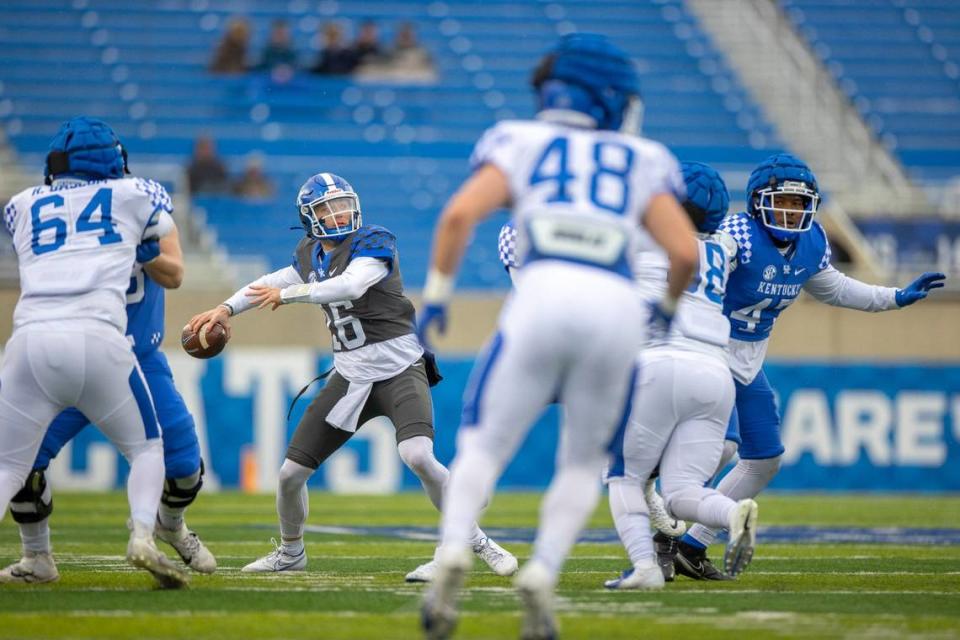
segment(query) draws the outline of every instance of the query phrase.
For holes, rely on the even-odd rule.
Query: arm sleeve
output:
[[[828,266],[806,281],[804,289],[819,301],[835,306],[873,312],[885,311],[899,308],[895,301],[896,288],[870,285],[847,276],[832,266]]]
[[[297,270],[292,267],[287,267],[265,275],[243,287],[236,292],[224,302],[232,309],[232,314],[236,315],[251,308],[253,306],[246,294],[251,285],[263,285],[282,289],[295,284],[302,284],[302,280]]]
[[[389,266],[382,259],[370,257],[360,257],[351,261],[342,274],[323,281],[307,284],[296,284],[285,287],[280,296],[284,303],[300,302],[318,304],[347,300],[354,300],[365,294],[368,289],[390,274]]]
[[[142,241],[157,240],[166,236],[175,228],[175,223],[171,215],[167,212],[162,210],[157,210],[151,217],[146,226],[142,237]]]

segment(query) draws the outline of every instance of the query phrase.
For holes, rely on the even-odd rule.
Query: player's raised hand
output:
[[[895,296],[896,302],[899,307],[904,307],[912,304],[927,297],[930,290],[944,287],[945,274],[937,272],[925,272],[911,283],[902,289],[898,289]]]
[[[218,305],[217,307],[193,316],[187,324],[194,333],[199,333],[202,327],[218,322],[222,324],[226,330],[228,339],[232,336],[232,330],[229,322],[230,312],[226,306],[222,305]]]
[[[425,304],[417,319],[417,336],[423,346],[429,350],[431,347],[428,338],[428,332],[431,326],[435,326],[439,335],[443,335],[446,330],[446,304]]]
[[[245,295],[249,298],[251,303],[255,305],[260,309],[269,308],[274,310],[283,304],[280,288],[254,284],[249,286]]]

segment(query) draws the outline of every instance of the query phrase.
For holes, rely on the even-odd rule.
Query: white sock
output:
[[[433,451],[433,441],[425,436],[416,436],[403,441],[398,444],[398,452],[403,462],[419,478],[426,493],[436,509],[442,513],[443,509],[443,495],[444,489],[449,479],[449,471],[435,457]],[[474,521],[473,531],[470,537],[470,544],[474,546],[481,542],[485,536]]]
[[[583,527],[599,501],[601,486],[599,470],[603,464],[599,463],[595,465],[569,465],[558,470],[542,502],[540,512],[540,523],[534,545],[533,557],[541,562],[551,573],[552,577],[556,579],[565,560]]]
[[[277,498],[277,510],[280,522],[282,547],[285,552],[291,555],[298,555],[303,552],[304,547],[303,542],[304,526],[309,512],[309,501],[306,483],[315,470],[286,459],[281,467],[279,474]]]
[[[648,507],[644,498],[643,485],[623,479],[610,482],[608,487],[610,508],[619,537],[632,563],[635,567],[654,557],[654,550],[650,530]]]
[[[745,498],[754,498],[765,488],[776,474],[780,466],[780,457],[756,460],[752,459],[740,459],[734,468],[728,473],[717,487],[718,491],[735,502]],[[712,529],[700,524],[696,524],[686,533],[707,547],[714,542],[722,526]]]
[[[173,531],[178,531],[184,524],[184,516],[185,508],[181,507],[171,507],[161,502],[158,511],[158,519],[163,528]]]
[[[51,547],[49,522],[49,518],[45,518],[39,522],[27,523],[18,523],[20,535],[24,551],[28,551],[38,553],[51,553]]]
[[[127,482],[127,489],[132,521],[149,526],[150,532],[154,528],[163,487],[164,475],[165,471],[162,445],[160,439],[156,438],[148,441],[142,449],[130,457],[130,471]]]
[[[455,548],[472,547],[478,531],[476,521],[494,487],[501,469],[501,462],[479,447],[474,446],[461,449],[454,462],[444,496],[445,507],[442,511],[441,546]]]

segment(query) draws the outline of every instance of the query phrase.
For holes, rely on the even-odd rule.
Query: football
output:
[[[202,328],[200,332],[193,332],[189,325],[185,326],[181,335],[181,344],[186,353],[196,358],[205,359],[218,355],[224,348],[228,340],[226,330],[222,323],[216,322],[212,326]]]

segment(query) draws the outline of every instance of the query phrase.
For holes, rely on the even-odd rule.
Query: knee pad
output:
[[[203,484],[202,480],[204,472],[204,467],[202,459],[199,470],[189,476],[178,478],[165,478],[161,500],[162,504],[171,508],[185,508],[194,502]]]
[[[45,477],[45,467],[30,472],[22,489],[11,499],[10,506],[11,515],[18,524],[27,524],[40,522],[51,516],[53,509],[52,494]]]

